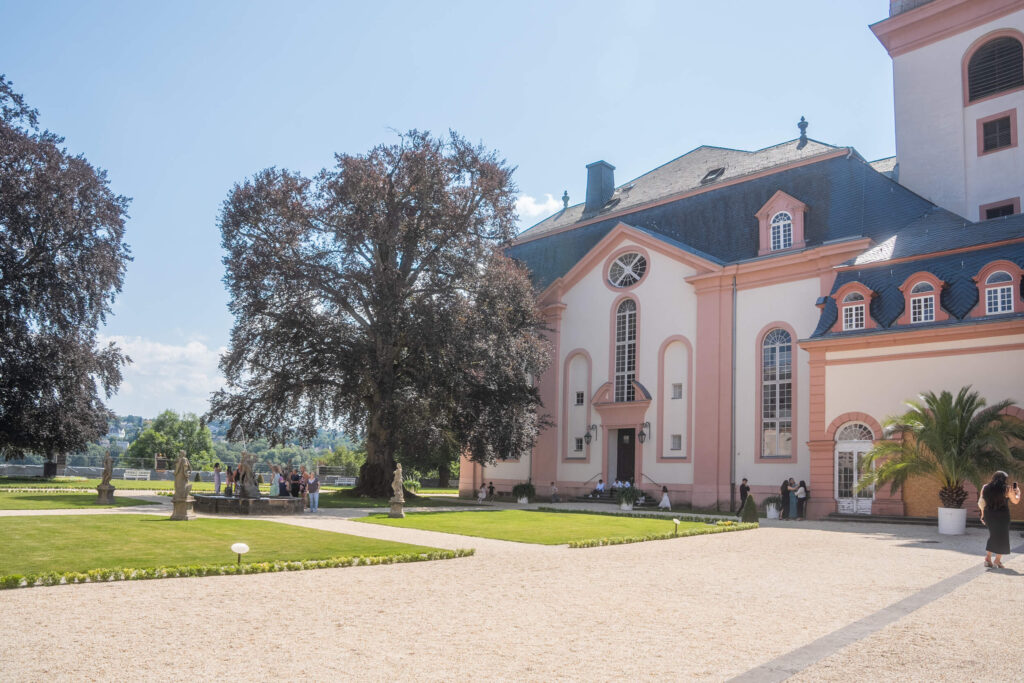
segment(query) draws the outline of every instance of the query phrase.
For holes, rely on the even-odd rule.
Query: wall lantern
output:
[[[639,425],[639,429],[638,438],[641,444],[645,442],[650,432],[651,427],[650,422],[645,422]]]
[[[592,439],[597,437],[597,431],[598,429],[596,424],[591,424],[587,429],[583,438],[586,444],[588,445],[591,443]],[[591,432],[593,432],[594,436],[591,436]]]

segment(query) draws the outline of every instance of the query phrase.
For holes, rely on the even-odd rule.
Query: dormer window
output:
[[[998,271],[985,278],[985,295],[986,315],[993,315],[1013,312],[1013,278],[1007,271]]]
[[[899,289],[905,297],[903,314],[898,318],[897,325],[919,324],[949,320],[948,314],[941,308],[939,299],[944,283],[932,273],[927,271],[921,271],[910,276]]]
[[[1016,263],[1006,260],[999,260],[987,264],[974,279],[978,286],[978,302],[970,314],[976,317],[1001,315],[1021,312],[1020,288],[1023,271]]]
[[[869,314],[868,306],[874,293],[866,286],[858,282],[849,282],[840,287],[832,296],[837,303],[839,321],[841,325],[841,332],[871,329],[876,326]]]
[[[759,224],[759,256],[805,247],[804,230],[804,219],[808,208],[803,202],[780,190],[776,192],[756,214]]]
[[[709,170],[701,180],[699,184],[703,185],[711,183],[717,180],[725,173],[725,167],[720,167]]]
[[[853,292],[844,297],[843,302],[843,331],[864,329],[865,325],[865,298],[860,292]]]
[[[915,323],[930,322],[934,321],[935,316],[934,293],[934,287],[930,284],[926,282],[916,284],[912,289],[911,304],[911,322]]]
[[[771,250],[774,251],[791,248],[793,244],[793,223],[791,215],[786,212],[779,212],[772,218],[770,230]]]

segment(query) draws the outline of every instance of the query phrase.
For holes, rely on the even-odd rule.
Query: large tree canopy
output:
[[[539,375],[547,363],[547,349],[533,291],[525,272],[501,254],[499,247],[512,237],[515,220],[512,169],[494,153],[452,134],[442,140],[413,130],[392,145],[379,145],[364,155],[336,155],[336,166],[310,179],[286,170],[267,169],[231,190],[220,218],[234,326],[229,350],[221,364],[229,386],[214,396],[210,415],[231,419],[232,437],[264,435],[275,440],[311,436],[319,424],[336,423],[365,436],[367,460],[361,472],[360,491],[373,495],[385,495],[396,455],[410,462],[465,451],[482,462],[518,456],[532,445],[540,423],[538,394],[528,378]]]
[[[31,452],[51,454],[80,450],[106,431],[109,413],[99,393],[109,398],[121,382],[121,368],[128,360],[114,344],[100,345],[96,334],[121,287],[130,252],[123,241],[126,210],[129,200],[112,192],[104,172],[93,167],[83,156],[72,156],[62,147],[63,139],[50,132],[38,130],[37,114],[0,74],[0,450],[7,460]]]

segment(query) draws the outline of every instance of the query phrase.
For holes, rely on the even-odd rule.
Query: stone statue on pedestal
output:
[[[189,481],[190,465],[184,451],[180,451],[174,470],[175,479],[174,492],[172,499],[174,509],[170,519],[179,521],[194,518],[189,509],[192,502],[190,497],[191,485]]]
[[[236,474],[236,478],[237,496],[240,498],[259,499],[261,495],[259,489],[258,482],[253,468],[254,456],[250,453],[243,452]]]
[[[396,465],[392,485],[393,495],[390,501],[390,505],[389,518],[404,518],[404,482],[401,463]]]
[[[101,483],[97,486],[98,496],[97,504],[113,504],[113,493],[115,488],[110,482],[112,477],[113,463],[109,450],[107,452],[103,462],[103,469]]]

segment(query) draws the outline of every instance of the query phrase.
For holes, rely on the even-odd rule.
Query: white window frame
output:
[[[575,437],[574,442],[574,452],[583,452],[584,439],[581,437]]]
[[[865,329],[865,303],[843,305],[843,331]]]
[[[927,295],[925,296],[919,296],[911,297],[911,324],[931,322],[935,321],[935,316],[934,295]]]
[[[635,400],[635,389],[633,382],[636,377],[637,306],[633,299],[625,299],[619,305],[616,311],[615,332],[616,336],[614,366],[614,402],[629,402]]]
[[[787,212],[783,211],[775,214],[770,221],[769,236],[769,243],[770,251],[778,251],[788,249],[793,246],[793,221],[792,216]]]
[[[671,399],[682,399],[683,383],[672,383],[672,392]]]
[[[986,279],[985,295],[986,315],[996,315],[1014,312],[1014,302],[1013,289],[1015,284],[1013,276],[1006,271],[1001,270],[990,274]]]
[[[585,392],[581,391],[575,391],[575,401],[574,406],[583,406],[585,403]]]
[[[682,451],[682,434],[672,434],[670,438],[670,450],[675,451]]]
[[[795,407],[793,378],[794,368],[794,353],[792,336],[786,329],[774,328],[765,335],[758,351],[761,355],[761,375],[759,379],[759,431],[757,436],[760,444],[762,458],[790,458],[793,454],[793,428]],[[770,427],[774,433],[774,443],[769,448],[765,441],[766,426]],[[789,447],[788,452],[783,446],[782,433],[789,434]]]

